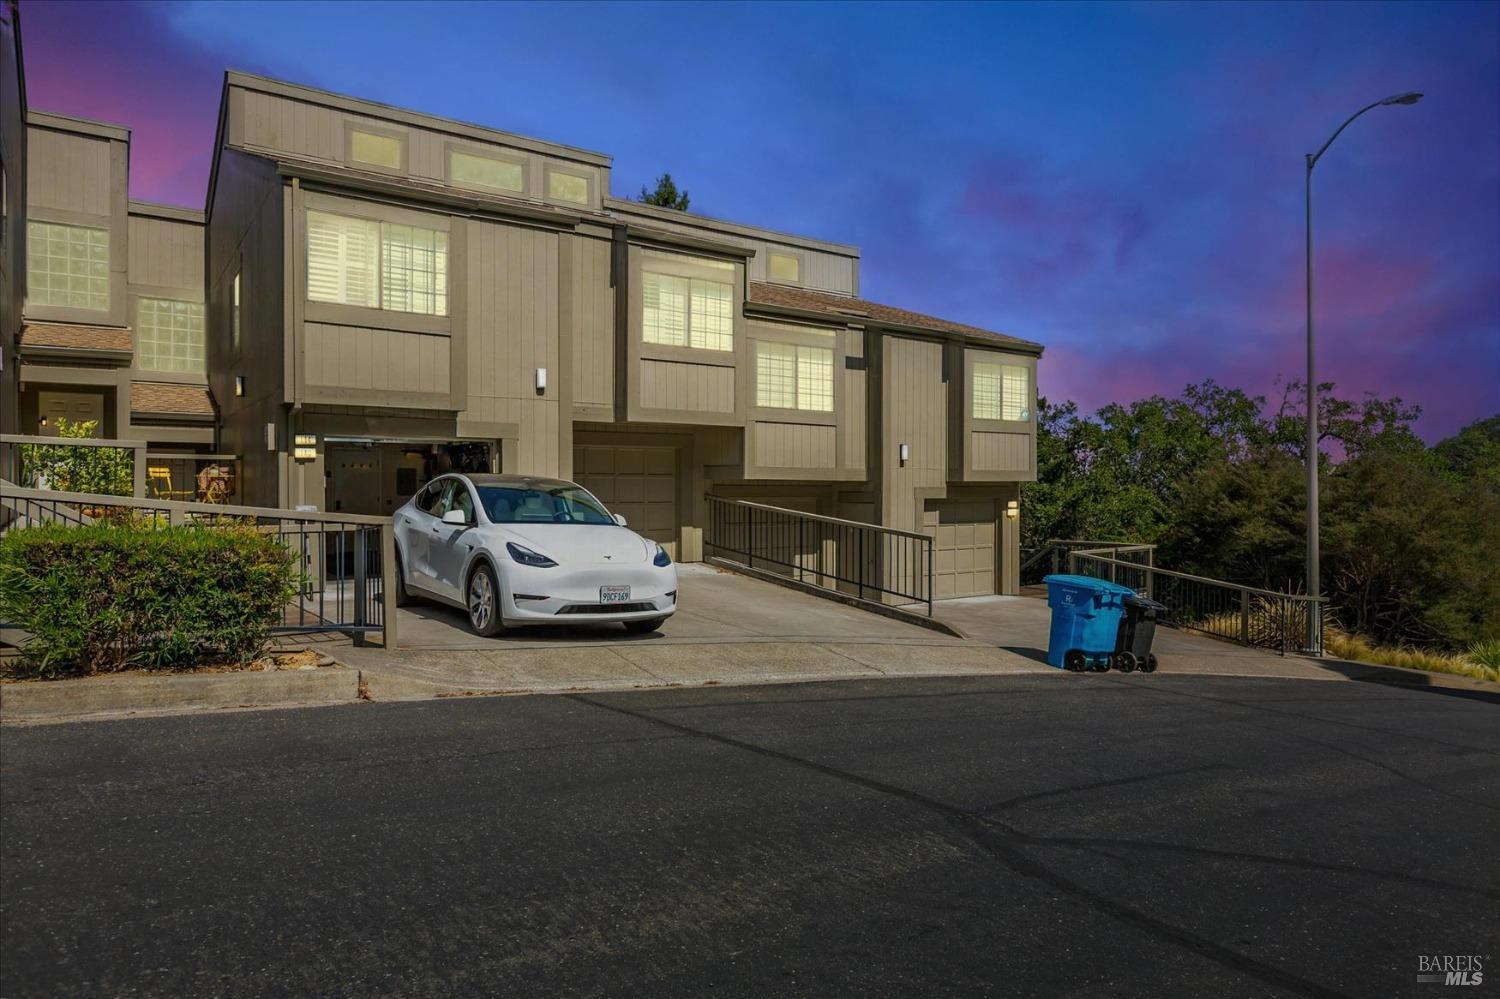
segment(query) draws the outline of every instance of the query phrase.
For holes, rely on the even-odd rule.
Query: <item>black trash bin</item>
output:
[[[1118,629],[1116,645],[1112,664],[1114,668],[1123,672],[1132,672],[1138,668],[1144,672],[1154,672],[1157,667],[1157,657],[1151,651],[1157,621],[1166,611],[1165,605],[1145,597],[1131,595],[1123,598],[1123,611]]]

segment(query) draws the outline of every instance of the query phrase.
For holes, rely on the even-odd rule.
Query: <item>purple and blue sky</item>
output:
[[[613,154],[615,195],[630,195],[665,169],[690,190],[695,211],[861,246],[865,297],[1045,342],[1040,390],[1091,409],[1208,378],[1269,395],[1303,370],[1303,160],[1349,112],[1382,96],[1415,88],[1428,96],[1419,106],[1378,109],[1351,126],[1316,169],[1315,192],[1321,375],[1347,394],[1399,395],[1425,409],[1419,429],[1430,441],[1500,409],[1500,3],[847,6],[843,4],[446,6],[439,4],[70,3],[24,0],[22,11],[31,106],[118,122],[133,128],[132,197],[202,207],[224,68],[237,68]]]

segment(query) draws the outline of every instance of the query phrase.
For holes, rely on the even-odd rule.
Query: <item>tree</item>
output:
[[[679,190],[670,173],[664,173],[657,178],[655,190],[649,192],[646,186],[642,186],[638,200],[643,203],[654,205],[680,211],[687,211],[689,207],[689,192],[685,189]]]

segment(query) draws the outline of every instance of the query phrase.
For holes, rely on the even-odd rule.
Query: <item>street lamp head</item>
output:
[[[1411,105],[1417,103],[1424,95],[1418,92],[1409,92],[1389,97],[1380,102],[1383,106],[1396,105]]]

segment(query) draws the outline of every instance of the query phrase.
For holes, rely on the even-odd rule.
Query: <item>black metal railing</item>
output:
[[[1075,552],[1101,555],[1145,566],[1154,565],[1156,545],[1109,541],[1050,539],[1039,547],[1022,549],[1019,573],[1021,586],[1036,586],[1042,583],[1046,575],[1068,572],[1068,557]]]
[[[1072,573],[1110,580],[1164,604],[1164,622],[1172,626],[1267,650],[1318,655],[1322,653],[1325,599],[1263,589],[1169,570],[1131,560],[1088,551],[1076,551],[1069,554],[1068,569]]]
[[[754,569],[775,572],[814,587],[878,602],[925,604],[928,617],[932,614],[933,586],[933,539],[928,535],[745,501],[708,496],[708,523],[704,535],[705,553]]]
[[[240,526],[275,536],[296,558],[301,578],[297,596],[283,608],[282,617],[271,629],[278,633],[337,632],[359,634],[381,631],[386,648],[395,648],[395,566],[392,525],[386,518],[217,504],[196,503],[21,488],[0,479],[0,534],[45,522],[78,525],[115,521],[153,528],[184,526],[206,529]]]

